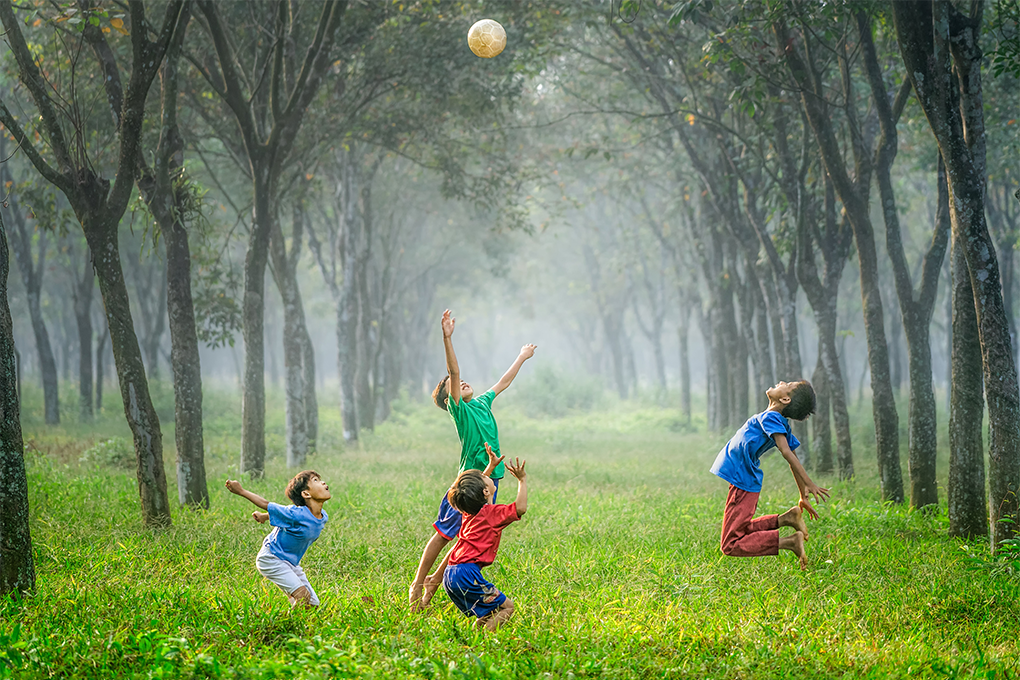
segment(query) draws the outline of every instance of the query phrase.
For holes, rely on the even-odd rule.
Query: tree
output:
[[[167,525],[171,520],[167,498],[159,418],[153,406],[138,341],[133,328],[129,299],[118,250],[118,226],[132,193],[147,93],[178,23],[184,2],[177,0],[168,3],[155,43],[147,38],[144,4],[136,0],[130,2],[132,69],[120,112],[116,117],[118,134],[117,173],[113,183],[97,174],[83,145],[70,145],[52,90],[30,49],[10,0],[0,0],[0,16],[23,83],[35,104],[52,161],[44,157],[33,138],[4,102],[0,100],[0,121],[11,134],[39,173],[63,192],[75,212],[90,247],[103,298],[126,418],[132,431],[137,459],[137,474],[144,521],[149,525]],[[88,5],[85,20],[99,20],[100,14]]]
[[[34,238],[16,191],[10,193],[6,202],[13,229],[10,233],[14,254],[27,295],[28,307],[39,358],[44,395],[45,423],[56,424],[60,423],[58,373],[50,338],[42,313],[41,297],[49,240],[49,230],[54,226],[36,223],[37,237]],[[13,188],[15,184],[7,162],[0,166],[0,185]],[[45,209],[44,203],[48,197],[36,189],[29,189],[39,200],[38,208],[41,214],[56,212]],[[0,139],[0,157],[7,158],[5,140]],[[34,241],[37,252],[33,258],[32,249]]]
[[[896,32],[906,70],[945,162],[950,192],[950,216],[954,241],[965,253],[976,310],[989,419],[989,485],[993,549],[1016,534],[1020,511],[1020,400],[1015,361],[1004,304],[995,249],[985,221],[986,157],[981,76],[982,52],[978,43],[984,3],[973,2],[971,15],[961,13],[949,2],[941,0],[932,2],[891,3]]]
[[[9,270],[9,255],[4,220],[0,213],[0,595],[29,591],[35,587],[35,576],[30,531],[28,493],[24,456],[24,446],[20,422],[20,413],[12,319],[8,302],[7,282]]]

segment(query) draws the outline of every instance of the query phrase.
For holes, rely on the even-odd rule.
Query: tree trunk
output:
[[[7,282],[9,271],[9,257],[6,228],[0,215],[0,481],[0,594],[4,596],[34,590],[35,576],[30,531],[30,520],[27,480],[24,457],[24,446],[21,428],[12,319],[8,302]]]
[[[832,411],[833,423],[836,433],[836,454],[839,479],[851,479],[854,475],[854,467],[852,455],[852,445],[847,404],[847,392],[835,342],[836,318],[835,309],[830,309],[817,314],[819,328],[820,356],[825,369],[826,388]]]
[[[689,309],[684,306],[678,330],[679,352],[680,404],[681,415],[685,423],[690,424],[692,413],[690,364],[688,343],[689,331],[687,320],[689,319]]]
[[[93,418],[93,404],[92,400],[93,388],[92,339],[93,332],[91,318],[91,306],[94,284],[94,273],[91,267],[91,255],[85,265],[85,271],[75,287],[74,302],[74,308],[79,338],[79,413],[81,422],[91,422]]]
[[[253,220],[244,263],[244,287],[242,333],[245,348],[242,405],[242,421],[240,471],[255,479],[263,476],[265,464],[265,340],[264,336],[265,276],[273,217],[270,200],[272,193],[270,171],[266,163],[251,159],[254,201]]]
[[[819,342],[819,352],[815,369],[812,376],[812,381],[815,391],[817,400],[815,413],[811,420],[813,440],[816,446],[816,471],[820,473],[831,473],[833,468],[830,421],[830,406],[828,382],[826,378],[826,371],[822,356],[821,342]]]
[[[304,322],[299,330],[302,347],[302,364],[304,371],[304,400],[305,422],[308,444],[308,449],[310,453],[315,451],[318,431],[318,406],[316,388],[316,364],[313,344],[306,325]]]
[[[163,228],[167,262],[167,300],[171,342],[171,357],[175,396],[175,438],[177,453],[177,475],[179,503],[183,505],[209,508],[209,499],[204,461],[203,396],[200,357],[191,287],[190,252],[187,230],[179,220],[173,220],[168,228]]]
[[[121,265],[117,243],[117,222],[112,216],[86,214],[83,218],[83,228],[90,247],[104,302],[111,341],[126,418],[132,431],[137,462],[137,475],[144,522],[150,526],[165,526],[171,523],[163,459],[162,438],[158,416],[152,404],[139,344],[133,327],[128,294]]]
[[[95,351],[95,397],[94,408],[97,413],[101,411],[103,407],[103,385],[105,377],[104,362],[106,343],[109,337],[109,330],[108,327],[100,338]]]
[[[988,507],[986,501],[984,455],[982,439],[982,427],[984,404],[981,356],[973,350],[980,342],[974,299],[969,272],[963,248],[955,239],[952,248],[952,376],[949,430],[950,446],[950,464],[948,490],[949,535],[967,538],[988,535]]]
[[[46,424],[56,424],[60,423],[59,404],[59,388],[58,371],[49,334],[43,319],[41,305],[42,276],[44,272],[48,238],[44,230],[40,230],[38,249],[38,262],[33,261],[32,254],[31,233],[28,229],[16,197],[12,194],[8,199],[10,207],[10,215],[13,219],[13,228],[10,232],[11,244],[26,292],[26,299],[38,353],[44,394],[45,420]],[[0,175],[5,182],[13,180],[5,169]],[[4,150],[0,146],[0,154]]]
[[[984,209],[986,178],[984,125],[981,85],[981,52],[978,42],[982,5],[974,3],[975,17],[963,16],[949,3],[892,3],[898,42],[917,97],[929,121],[947,169],[951,197],[950,210],[954,243],[961,244],[967,260],[976,309],[989,418],[989,485],[993,550],[1016,534],[1020,511],[1020,394],[995,250],[987,228]]]
[[[857,245],[864,321],[868,348],[868,364],[871,374],[873,416],[876,429],[876,445],[883,500],[901,503],[904,497],[898,445],[898,418],[890,377],[888,350],[878,270],[878,261],[867,198],[867,188],[850,180],[825,102],[809,80],[809,70],[784,25],[776,24],[774,28],[780,43],[786,46],[785,53],[789,69],[800,85],[803,109],[818,142],[824,166],[847,213]],[[864,163],[860,150],[854,152],[859,165]],[[858,171],[858,180],[867,173]]]

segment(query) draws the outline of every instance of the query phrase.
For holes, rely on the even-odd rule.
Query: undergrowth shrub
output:
[[[588,412],[603,405],[604,401],[604,388],[600,379],[594,376],[569,375],[556,369],[548,367],[540,367],[531,375],[515,381],[513,387],[505,393],[507,400],[519,408],[527,415],[533,417],[563,417],[572,412]]]
[[[135,454],[132,444],[123,438],[115,437],[97,443],[83,452],[80,458],[80,462],[126,470],[133,469],[135,465]]]

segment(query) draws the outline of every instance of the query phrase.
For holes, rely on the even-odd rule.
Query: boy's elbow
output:
[[[527,511],[527,507],[526,505],[522,506],[518,504],[516,509],[518,517],[519,518],[523,517],[526,513]]]

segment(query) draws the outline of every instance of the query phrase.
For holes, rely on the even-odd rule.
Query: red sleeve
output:
[[[492,506],[496,509],[493,513],[493,524],[498,528],[502,528],[520,519],[517,512],[516,503],[506,505],[498,505]]]

